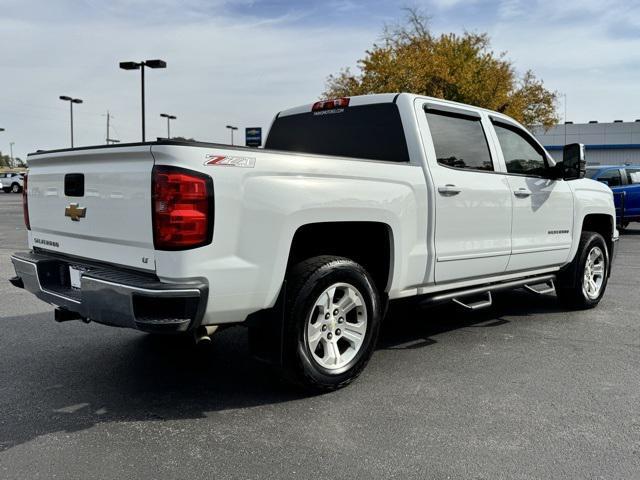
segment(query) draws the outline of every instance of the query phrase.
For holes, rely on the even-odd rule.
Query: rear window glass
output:
[[[409,157],[405,136],[397,105],[392,103],[381,103],[337,109],[335,114],[328,111],[312,112],[278,117],[274,122],[264,147],[270,149],[388,161],[409,162]]]

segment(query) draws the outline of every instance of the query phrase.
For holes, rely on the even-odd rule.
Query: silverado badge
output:
[[[65,216],[70,217],[72,221],[76,221],[76,222],[80,220],[80,218],[85,218],[86,214],[86,207],[79,207],[77,203],[70,203],[65,209]]]

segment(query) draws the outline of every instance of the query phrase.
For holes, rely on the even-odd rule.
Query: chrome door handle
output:
[[[518,190],[514,191],[514,194],[516,197],[523,198],[529,197],[532,193],[531,191],[524,188],[519,188]]]
[[[438,192],[443,195],[446,196],[453,196],[459,194],[461,191],[461,189],[452,184],[446,184],[448,185],[438,187]]]

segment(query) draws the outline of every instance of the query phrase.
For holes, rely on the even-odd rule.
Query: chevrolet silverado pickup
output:
[[[522,125],[500,113],[433,98],[401,93],[333,99],[281,111],[274,119],[263,150],[224,145],[163,140],[144,143],[89,147],[31,153],[23,197],[30,250],[12,255],[16,276],[10,281],[54,306],[57,321],[76,319],[155,333],[184,333],[204,341],[219,327],[241,324],[249,326],[249,341],[256,356],[274,362],[289,379],[314,390],[331,390],[348,384],[363,370],[373,352],[388,302],[411,297],[424,303],[451,301],[470,310],[490,306],[494,291],[522,288],[537,294],[555,293],[571,309],[597,306],[605,291],[618,235],[612,191],[604,184],[585,178],[584,148],[577,144],[565,146],[563,161],[557,163]]]

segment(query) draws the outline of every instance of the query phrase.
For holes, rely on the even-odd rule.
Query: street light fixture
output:
[[[178,118],[176,116],[163,113],[161,113],[160,116],[167,119],[167,139],[169,139],[171,138],[170,133],[170,120],[174,120]]]
[[[233,147],[234,143],[234,131],[239,129],[238,128],[238,127],[230,125],[227,125],[226,128],[231,130],[231,144]]]
[[[154,60],[149,60],[138,62],[120,62],[119,65],[121,69],[128,70],[141,70],[141,91],[142,129],[142,141],[145,142],[145,85],[144,76],[145,66],[151,68],[166,68],[167,64],[164,60],[156,59]]]
[[[74,98],[67,96],[60,96],[59,99],[65,101],[69,101],[70,105],[70,122],[71,144],[71,148],[75,147],[74,146],[73,113],[73,104],[82,104],[83,102],[84,101],[78,98]]]

